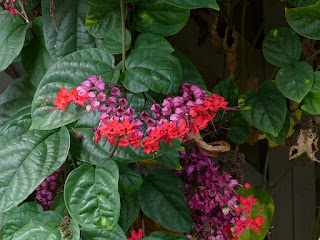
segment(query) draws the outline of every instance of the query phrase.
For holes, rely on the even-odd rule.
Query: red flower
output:
[[[132,237],[128,238],[128,240],[132,240],[141,239],[143,236],[143,230],[141,229],[140,228],[138,232],[133,231],[131,232],[131,236]]]
[[[60,87],[60,92],[57,93],[57,100],[52,103],[57,106],[59,110],[64,110],[67,105],[73,101],[75,105],[82,105],[83,107],[84,103],[83,100],[87,98],[87,94],[80,96],[79,95],[77,89],[75,88],[68,92],[66,88],[62,87],[61,89]]]

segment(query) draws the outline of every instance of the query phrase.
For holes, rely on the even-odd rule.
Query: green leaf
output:
[[[285,10],[286,16],[287,21],[291,28],[298,33],[303,36],[311,39],[320,40],[320,5],[318,4],[316,5],[312,5],[305,7],[292,8],[288,8]]]
[[[161,155],[156,157],[155,160],[165,166],[171,169],[179,170],[183,169],[182,168],[180,164],[180,156],[178,152],[178,151],[182,151],[185,149],[182,147],[178,148],[180,149],[176,149],[176,151],[170,151],[166,152]],[[160,143],[160,148],[162,144],[165,145],[163,144],[165,143]]]
[[[172,53],[174,50],[169,42],[164,38],[160,36],[150,33],[146,33],[139,35],[135,41],[135,49],[147,49],[145,48],[152,49],[157,49],[165,51],[169,53]]]
[[[97,38],[104,38],[107,33],[112,32],[112,31],[117,29],[121,29],[121,19],[120,8],[118,7],[108,7],[98,6],[92,5],[94,6],[91,6],[88,12],[85,22],[85,27],[88,32],[93,36]]]
[[[239,104],[243,104],[241,113],[246,120],[255,127],[263,132],[272,134],[273,136],[277,136],[281,129],[285,120],[286,114],[286,100],[279,91],[276,87],[275,83],[270,81],[266,81],[260,85],[258,93],[253,90],[250,90],[246,92],[239,97]]]
[[[16,209],[17,208],[15,208],[14,208],[10,210],[0,214],[0,229],[4,231],[4,230],[3,226],[5,225],[9,218],[9,216],[10,218]],[[0,232],[0,234],[0,239],[3,239],[1,238],[2,236]],[[1,233],[4,234],[4,232]]]
[[[227,133],[230,140],[235,143],[242,144],[247,140],[250,133],[250,126],[249,124],[244,118],[240,112],[237,111],[232,113],[229,118],[230,124],[230,128]]]
[[[185,202],[185,195],[184,184],[180,178],[170,171],[163,169],[158,169],[149,173],[145,179],[140,191],[141,197],[141,209],[146,215],[167,229],[178,232],[190,232],[193,223],[191,219],[190,214]]]
[[[63,194],[60,194],[56,196],[52,202],[50,208],[50,210],[54,211],[58,213],[62,216],[65,216],[66,212],[65,204],[64,202],[64,198]]]
[[[316,115],[320,114],[320,93],[311,92],[303,99],[301,109],[308,113],[312,115]]]
[[[167,36],[175,34],[181,30],[185,25],[189,17],[190,11],[186,9],[175,7],[159,0],[145,1],[135,3],[135,8],[133,12],[133,21],[135,29],[143,33],[151,33],[162,36]]]
[[[3,21],[0,25],[0,57],[1,55],[0,62],[0,71],[4,71],[14,60],[20,53],[23,47],[25,39],[27,29],[32,25],[30,24],[26,24],[24,20],[19,16],[13,17],[13,15],[7,11],[0,11],[0,17],[1,21]]]
[[[120,1],[116,0],[86,0],[86,1],[95,5],[104,6],[116,6],[120,5]],[[125,0],[125,3],[128,3],[133,2],[138,0]]]
[[[290,3],[294,5],[296,7],[303,7],[311,5],[319,4],[320,2],[320,0],[282,0],[280,1],[285,1]]]
[[[119,171],[115,161],[109,161],[104,165],[108,167],[97,167],[95,168],[91,165],[86,164],[79,167],[71,172],[68,177],[65,186],[64,196],[66,205],[67,208],[71,217],[80,225],[87,228],[95,228],[100,227],[108,231],[109,231],[116,227],[120,214],[120,198],[118,190]]]
[[[139,191],[140,187],[141,186],[143,182],[142,178],[140,174],[134,170],[130,168],[124,164],[118,163],[119,173],[119,187],[123,189],[126,193],[133,193]]]
[[[153,232],[147,237],[141,239],[146,240],[188,240],[189,238],[185,237],[187,236],[173,234],[166,232]]]
[[[111,231],[106,231],[100,228],[94,229],[89,229],[81,228],[81,236],[83,240],[90,240],[94,239],[105,240],[127,240],[127,238],[125,234],[119,225],[118,225]]]
[[[134,193],[126,193],[122,191],[120,192],[121,208],[119,222],[120,227],[122,228],[124,232],[127,232],[130,227],[138,216],[140,209],[140,196],[138,192]]]
[[[124,86],[129,90],[133,92],[145,92],[150,89],[153,91],[164,94],[171,94],[176,92],[181,85],[182,71],[181,66],[178,60],[174,57],[168,53],[164,51],[155,49],[141,49],[133,52],[129,55],[126,61],[126,66],[127,70],[125,73],[124,82]]]
[[[268,192],[261,188],[255,188],[251,187],[249,190],[243,189],[245,188],[240,188],[237,192],[246,198],[250,195],[251,195],[258,200],[257,201],[253,206],[249,215],[250,217],[255,219],[256,217],[261,216],[262,216],[262,218],[266,220],[264,224],[261,227],[264,229],[268,229],[270,226],[273,218],[274,212],[274,203],[271,197],[268,193]],[[264,240],[267,234],[269,232],[267,231],[260,230],[257,234],[254,230],[252,230],[251,231],[249,227],[239,236],[239,240]]]
[[[59,132],[53,131],[39,131],[35,130],[24,134],[9,141],[4,145],[0,147],[0,175],[2,176],[0,180],[0,213],[7,211],[16,206],[26,199],[45,178],[57,170],[64,162],[68,153],[70,145],[70,140],[68,131],[64,126]]]
[[[103,48],[109,53],[114,54],[118,54],[122,52],[122,34],[121,29],[114,29],[106,34],[104,39],[103,42]],[[131,36],[130,32],[126,29],[126,50],[129,50],[130,48],[131,40]]]
[[[238,87],[233,77],[229,77],[219,82],[214,88],[212,92],[217,94],[218,95],[223,96],[228,103],[228,106],[236,106],[238,105],[238,101],[239,93]]]
[[[284,123],[282,128],[279,133],[277,137],[275,137],[272,135],[267,133],[266,135],[268,139],[269,139],[273,142],[282,145],[284,144],[288,136],[288,134],[290,126],[290,118],[288,114],[286,114],[285,122]]]
[[[8,87],[5,92],[0,95],[0,130],[23,113],[30,112],[31,103],[35,92],[35,87],[31,83],[28,77],[23,78],[15,79]]]
[[[286,97],[297,102],[301,102],[302,99],[308,94],[311,89],[313,85],[314,79],[314,74],[312,66],[306,62],[299,62],[290,66],[284,67],[279,70],[276,76],[276,84],[281,93]]]
[[[33,217],[42,212],[43,212],[43,209],[40,204],[31,202],[28,202],[23,204],[14,211],[13,212],[6,223],[4,227],[4,238],[5,240],[9,240],[13,239],[15,233],[24,226],[28,224]]]
[[[86,112],[84,107],[78,105],[70,104],[63,111],[52,110],[52,107],[55,107],[50,99],[56,99],[56,93],[59,92],[61,87],[65,87],[69,90],[80,85],[80,83],[86,80],[91,75],[100,75],[103,80],[107,82],[116,82],[119,76],[119,71],[115,69],[113,56],[100,49],[89,49],[87,50],[80,50],[65,57],[53,65],[48,71],[40,83],[35,94],[32,106],[32,128],[35,129],[50,130],[68,124],[77,120]]]
[[[263,54],[266,60],[270,63],[277,66],[284,67],[289,66],[295,63],[299,60],[301,52],[301,45],[300,41],[298,37],[291,29],[284,27],[271,30],[265,38],[263,44]]]
[[[311,87],[311,92],[320,92],[320,71],[317,71],[313,74],[315,74],[315,76],[312,88]]]
[[[47,71],[53,64],[53,62],[46,48],[43,33],[43,28],[42,17],[37,17],[33,22],[33,28],[36,38],[32,39],[28,45],[24,47],[21,54],[22,58],[22,62],[25,70],[30,76],[32,83],[37,86]]]
[[[175,50],[172,55],[177,58],[178,58],[182,67],[182,83],[188,83],[194,85],[199,85],[199,87],[205,90],[207,90],[205,83],[202,77],[195,66],[194,66],[192,62],[180,52],[176,50]]]
[[[165,2],[169,4],[173,5],[177,7],[190,9],[203,8],[211,8],[217,10],[219,10],[220,9],[218,4],[217,4],[216,0],[200,0],[202,1],[196,0],[162,0]]]
[[[133,93],[128,91],[127,93],[127,97],[126,97],[129,104],[128,108],[129,107],[135,109],[135,114],[134,112],[133,118],[139,117],[138,116],[141,112],[145,110],[146,102],[147,101],[145,97],[145,94],[147,98],[148,97],[147,93]]]
[[[27,224],[21,228],[14,234],[13,239],[18,240],[34,239],[41,240],[53,239],[57,240],[61,240],[65,239],[62,232],[61,233],[59,224],[63,222],[63,217],[59,214],[55,212],[51,211],[46,211],[41,213],[40,213],[31,219],[32,220]],[[80,239],[80,233],[79,226],[73,222],[72,218],[70,222],[69,228],[66,229],[67,231],[70,227],[72,231],[72,236],[69,240],[75,240]]]
[[[55,24],[53,23],[50,8],[50,1],[43,0],[41,1],[43,21],[43,29],[46,47],[53,60],[56,61],[73,52],[78,50],[98,47],[99,45],[95,38],[88,33],[84,27],[84,23],[87,12],[89,8],[89,4],[83,0],[55,0],[54,3],[55,8],[54,12],[55,20]]]

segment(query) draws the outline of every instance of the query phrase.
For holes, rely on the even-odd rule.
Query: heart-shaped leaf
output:
[[[75,121],[81,117],[86,112],[84,107],[78,105],[70,104],[63,111],[51,110],[54,106],[50,99],[56,99],[56,93],[59,92],[61,87],[65,87],[69,90],[80,85],[80,83],[86,80],[91,75],[100,75],[103,80],[107,82],[116,82],[119,76],[119,70],[115,70],[114,61],[114,57],[111,55],[100,49],[89,49],[87,50],[80,50],[65,57],[53,65],[46,74],[39,85],[35,94],[32,106],[32,128],[37,129],[48,130],[57,128]]]
[[[237,112],[233,112],[228,118],[228,119],[230,122],[230,127],[228,130],[227,135],[228,133],[228,138],[235,143],[242,144],[247,140],[250,133],[250,127],[249,123],[245,120],[241,113],[236,111]]]
[[[118,54],[122,52],[122,32],[120,28],[119,29],[115,29],[106,33],[106,34],[103,41],[103,47],[106,52],[113,54]],[[126,50],[129,50],[130,48],[131,40],[131,36],[130,32],[126,29]]]
[[[184,184],[180,178],[170,171],[163,169],[158,169],[149,173],[145,179],[140,191],[141,197],[141,209],[146,215],[167,229],[178,232],[189,232],[192,226],[192,222],[189,211],[185,202],[185,195]]]
[[[243,105],[241,113],[246,120],[255,127],[263,132],[272,134],[273,136],[277,136],[281,129],[285,120],[286,114],[286,100],[276,87],[275,83],[270,81],[266,81],[260,85],[258,93],[253,90],[250,90],[246,92],[239,97],[239,104]]]
[[[116,163],[111,160],[105,163],[105,167],[97,167],[95,168],[91,165],[86,164],[79,167],[71,172],[68,177],[65,186],[64,196],[66,205],[67,208],[71,217],[80,225],[87,228],[95,228],[99,227],[109,231],[116,227],[120,214],[120,198],[118,190],[119,171]]]
[[[133,193],[139,191],[140,187],[141,186],[143,182],[142,178],[140,174],[134,170],[130,168],[124,164],[118,163],[119,173],[120,177],[119,178],[119,186],[127,193]]]
[[[175,7],[159,0],[152,0],[148,1],[144,1],[135,3],[135,8],[133,12],[133,21],[135,29],[143,33],[151,33],[162,36],[167,36],[172,35],[180,31],[185,25],[189,17],[190,11],[186,9]]]
[[[166,94],[175,93],[181,85],[182,71],[181,66],[178,59],[177,59],[168,53],[164,51],[155,49],[141,49],[133,52],[129,55],[126,61],[126,66],[127,70],[125,73],[124,82],[124,86],[129,90],[133,92],[145,92],[151,89],[151,90],[159,93]]]
[[[274,203],[271,197],[266,190],[259,188],[255,188],[251,187],[249,190],[243,189],[245,188],[240,188],[237,192],[242,196],[246,198],[248,198],[251,194],[255,199],[256,197],[257,201],[253,206],[250,212],[249,217],[253,218],[254,219],[259,216],[261,216],[264,220],[265,218],[265,222],[261,227],[264,229],[268,229],[270,226],[273,218],[274,212]],[[253,230],[251,230],[249,226],[245,231],[242,232],[241,236],[239,236],[239,240],[263,240],[266,236],[268,232],[269,231],[265,231],[261,230],[257,233]]]
[[[320,114],[320,93],[311,92],[303,99],[302,103],[304,104],[301,107],[301,109],[308,113],[312,115],[316,115]]]
[[[294,31],[295,31],[301,35],[308,38],[318,40],[320,39],[320,4],[315,4],[317,5],[312,5],[304,7],[292,8],[287,8],[285,12],[286,14],[286,18],[288,23]]]
[[[152,232],[148,237],[144,238],[141,239],[146,240],[188,240],[189,238],[185,237],[187,236],[173,234],[166,232]]]
[[[285,120],[285,121],[282,128],[279,133],[277,137],[275,137],[272,135],[267,133],[266,136],[273,142],[282,145],[284,144],[288,136],[288,134],[290,126],[290,118],[288,114],[287,113]]]
[[[203,8],[211,8],[217,10],[219,10],[219,6],[216,1],[217,0],[201,0],[203,1],[195,0],[162,0],[165,2],[169,4],[173,5],[177,7],[190,9]]]
[[[284,67],[292,65],[298,61],[301,53],[301,45],[300,41],[298,37],[292,30],[288,28],[282,27],[283,28],[278,28],[271,30],[265,38],[263,44],[263,54],[266,60],[270,63],[277,66]]]
[[[56,61],[73,52],[78,50],[98,47],[99,45],[95,38],[88,33],[84,27],[85,18],[90,5],[85,0],[54,0],[54,21],[52,20],[50,7],[51,1],[43,0],[41,1],[43,21],[43,29],[46,47],[53,60]]]
[[[218,95],[223,96],[228,103],[228,106],[234,106],[238,105],[238,101],[239,93],[238,87],[233,77],[229,77],[219,82],[215,87],[212,92],[217,94]]]
[[[58,169],[64,162],[69,151],[70,143],[69,133],[64,126],[59,132],[53,131],[39,131],[35,130],[24,134],[9,141],[4,145],[0,147],[0,173],[2,177],[0,180],[0,213],[8,210],[16,206],[28,197],[34,190],[46,177]]]
[[[112,31],[116,29],[121,29],[121,19],[120,8],[118,7],[109,7],[97,6],[93,5],[89,9],[85,23],[85,27],[89,33],[93,36],[97,38],[104,38],[107,33]]]
[[[65,201],[64,203],[64,198],[63,194],[60,194],[56,196],[52,202],[50,206],[50,210],[54,211],[58,213],[62,216],[65,216],[66,212]]]
[[[127,232],[130,227],[131,226],[138,215],[140,210],[140,196],[138,192],[134,193],[126,193],[122,191],[120,192],[121,202],[121,208],[119,222],[120,227],[122,228],[124,232]]]
[[[290,66],[284,67],[279,70],[276,76],[276,84],[281,93],[288,98],[297,102],[299,102],[308,94],[311,89],[313,85],[314,79],[314,74],[312,66],[306,62],[299,62]]]
[[[0,236],[1,238],[4,233],[4,229],[3,227],[6,223],[9,218],[13,214],[16,209],[17,208],[14,208],[10,210],[0,214],[0,229],[2,230],[2,234],[1,232]]]
[[[18,240],[34,239],[41,240],[53,239],[57,240],[61,240],[65,239],[62,232],[60,230],[60,225],[63,221],[63,217],[59,214],[55,212],[51,211],[47,211],[40,213],[31,219],[26,225],[22,227],[14,234],[13,239]],[[80,232],[79,227],[71,218],[68,228],[66,228],[66,232],[70,229],[72,232],[72,236],[68,239],[73,240],[80,239]]]
[[[42,17],[37,17],[33,22],[33,30],[35,34],[36,38],[32,39],[29,44],[24,47],[21,54],[23,64],[24,68],[30,76],[32,83],[37,86],[47,71],[53,64],[53,62],[46,48],[45,43],[43,32],[43,28]]]
[[[315,74],[314,82],[312,87],[311,90],[313,92],[320,92],[320,71],[316,71]]]
[[[30,222],[30,220],[38,214],[44,211],[40,204],[31,202],[28,202],[23,204],[14,211],[11,215],[4,227],[4,236],[3,236],[5,240],[11,240],[16,232],[24,226]]]
[[[1,55],[0,62],[0,71],[4,71],[14,60],[20,53],[23,47],[25,39],[27,29],[32,25],[30,24],[26,24],[24,20],[19,16],[14,17],[6,11],[0,11],[0,17],[1,21],[3,20],[0,25],[0,57]]]
[[[202,77],[195,66],[193,64],[189,59],[180,52],[176,50],[171,54],[175,57],[178,58],[180,63],[182,67],[182,83],[188,83],[194,85],[199,85],[199,87],[205,90],[207,90],[205,83]]]
[[[159,49],[165,51],[169,53],[172,53],[174,50],[169,42],[164,38],[160,36],[150,33],[146,33],[139,35],[135,41],[135,49],[146,49],[144,48],[153,49]]]
[[[127,238],[121,227],[117,225],[112,231],[106,231],[100,228],[95,229],[91,229],[81,228],[81,236],[83,240],[90,240],[94,239],[105,240],[127,240]]]

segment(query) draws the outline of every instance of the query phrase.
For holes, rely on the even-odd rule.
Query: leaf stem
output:
[[[114,154],[117,149],[120,137],[117,137],[116,140],[115,144],[108,158],[112,158]]]
[[[18,0],[19,4],[21,8],[21,10],[25,18],[27,23],[29,22],[29,19],[25,10],[22,2],[20,1],[22,0]]]
[[[64,185],[65,185],[67,178],[69,174],[69,165],[68,156],[64,164]],[[65,207],[66,216],[69,216],[69,213],[67,207]]]
[[[125,11],[124,0],[120,0],[121,12],[121,17],[122,35],[122,72],[126,71],[125,70],[126,51],[126,36],[125,19]]]

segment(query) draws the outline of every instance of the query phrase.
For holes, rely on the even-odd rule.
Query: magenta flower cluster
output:
[[[238,180],[232,178],[230,174],[222,173],[219,170],[218,166],[212,162],[205,152],[201,152],[198,154],[193,153],[188,155],[183,151],[180,153],[182,170],[175,172],[185,181],[186,198],[186,202],[190,209],[192,209],[192,218],[194,222],[193,228],[196,239],[207,240],[223,240],[230,237],[230,228],[236,225],[237,220],[245,221],[246,217],[241,214],[243,213],[236,213],[235,209],[238,208],[239,202],[235,190],[239,185]],[[187,236],[192,239],[191,235]]]
[[[59,177],[59,173],[63,172],[63,168],[61,166],[57,171],[47,177],[36,189],[36,192],[35,199],[37,203],[38,201],[45,211],[50,209],[51,204],[56,194],[56,191],[58,187],[57,181]]]

